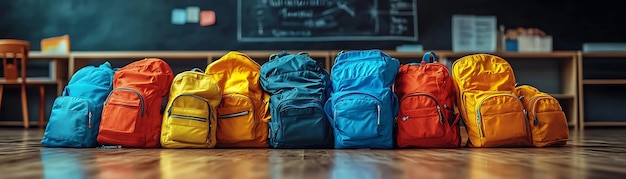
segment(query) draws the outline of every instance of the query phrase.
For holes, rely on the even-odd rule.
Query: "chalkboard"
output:
[[[418,41],[417,14],[417,0],[296,0],[260,0],[256,1],[244,0],[238,0],[238,41],[266,41],[270,42],[277,41],[328,41],[399,40]]]

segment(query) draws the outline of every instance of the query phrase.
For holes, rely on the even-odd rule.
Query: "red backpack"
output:
[[[424,148],[447,148],[460,147],[461,141],[459,123],[460,115],[454,112],[454,106],[456,101],[455,90],[448,68],[443,64],[438,62],[435,52],[426,52],[423,57],[421,63],[415,63],[405,64],[400,67],[395,82],[395,93],[400,99],[400,106],[397,118],[397,145],[401,148],[415,147]],[[430,63],[426,62],[430,59]]]
[[[163,117],[164,101],[168,94],[174,76],[171,68],[167,63],[160,59],[154,58],[147,58],[129,64],[115,72],[113,79],[113,89],[109,94],[104,104],[99,132],[97,139],[98,143],[105,145],[120,145],[124,147],[151,148],[157,147],[160,142],[160,131]]]

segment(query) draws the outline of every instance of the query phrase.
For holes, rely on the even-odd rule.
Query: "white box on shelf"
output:
[[[551,52],[553,47],[552,46],[552,37],[550,36],[546,36],[542,37],[538,36],[522,35],[523,36],[518,36],[518,52]]]

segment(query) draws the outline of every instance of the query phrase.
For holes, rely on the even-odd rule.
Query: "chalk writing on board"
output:
[[[251,42],[274,41],[351,41],[374,40],[388,40],[417,41],[417,0],[238,0],[238,34],[238,40]]]

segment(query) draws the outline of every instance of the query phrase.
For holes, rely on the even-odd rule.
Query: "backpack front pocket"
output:
[[[436,138],[443,137],[445,134],[445,130],[444,125],[446,124],[444,119],[443,110],[436,98],[430,94],[424,93],[413,93],[405,95],[401,100],[399,114],[398,117],[398,137],[407,140],[415,139]]]
[[[171,107],[167,110],[170,124],[169,132],[173,141],[188,143],[195,143],[200,144],[208,142],[209,138],[211,122],[210,117],[210,105],[207,99],[196,95],[188,94],[184,94],[175,97],[172,101]]]
[[[254,109],[253,101],[249,98],[243,95],[235,94],[223,95],[222,104],[217,108],[218,114],[217,139],[219,143],[233,143],[245,141],[249,141],[255,139],[255,127],[257,122],[254,117]]]
[[[381,101],[368,93],[353,92],[351,93],[347,93],[337,97],[333,104],[334,111],[333,118],[335,125],[337,131],[343,136],[345,140],[360,140],[378,137],[380,132],[378,132],[381,118]]]
[[[275,117],[272,117],[279,122],[279,127],[280,134],[275,134],[274,136],[279,135],[281,136],[280,140],[276,141],[276,137],[272,138],[276,142],[282,142],[290,144],[318,144],[326,140],[328,132],[328,123],[324,115],[320,101],[312,99],[288,99],[278,104],[278,111]],[[277,130],[273,132],[279,132]]]
[[[484,146],[519,146],[528,143],[528,127],[522,103],[515,95],[508,93],[488,93],[481,96],[477,97],[476,114],[477,115],[478,131]]]
[[[92,106],[88,99],[78,97],[66,96],[59,96],[54,103],[51,112],[48,125],[44,134],[43,145],[51,147],[61,147],[65,146],[72,147],[87,147],[86,141],[85,137],[88,129],[93,127],[91,119]]]
[[[128,88],[117,88],[111,92],[104,105],[102,118],[103,122],[101,124],[101,130],[109,131],[128,134],[135,132],[137,121],[143,116],[144,112],[144,99],[141,93],[135,90]]]
[[[530,99],[529,113],[529,117],[533,138],[535,145],[541,147],[541,146],[550,145],[550,143],[560,142],[563,143],[569,138],[569,128],[567,122],[566,116],[557,100],[550,96],[537,96]]]
[[[435,107],[428,108],[424,108],[412,110],[402,111],[398,117],[398,137],[407,140],[421,139],[434,138],[439,138],[445,136],[445,130],[441,115]]]

